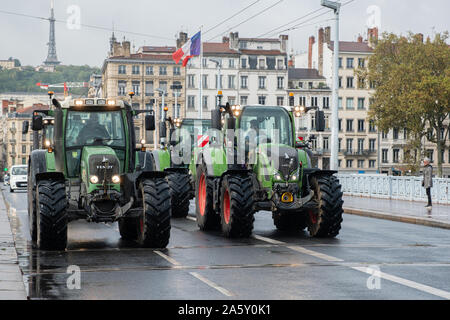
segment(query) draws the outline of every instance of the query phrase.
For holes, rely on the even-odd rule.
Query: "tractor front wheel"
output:
[[[172,217],[179,218],[184,218],[188,216],[189,210],[190,193],[191,193],[190,177],[188,174],[178,173],[172,173],[167,176],[167,180],[169,184],[171,196],[172,210]]]
[[[310,177],[311,187],[315,194],[314,199],[317,204],[317,209],[308,212],[308,229],[311,236],[316,237],[323,237],[330,238],[335,237],[338,235],[341,228],[343,210],[342,208],[343,202],[342,197],[341,186],[338,180],[335,176],[322,176],[318,177]]]
[[[196,218],[198,226],[202,230],[215,230],[219,228],[220,224],[220,218],[218,214],[214,211],[213,206],[213,180],[207,177],[207,173],[206,168],[203,164],[197,168],[197,176],[195,187]]]
[[[50,250],[65,250],[67,245],[67,235],[68,215],[66,210],[67,204],[65,185],[64,181],[44,180],[38,182],[36,190],[36,223],[37,245],[39,249]]]
[[[253,229],[254,215],[254,195],[253,186],[250,176],[241,175],[226,175],[223,179],[221,189],[220,208],[222,231],[226,237],[249,237],[251,234]]]

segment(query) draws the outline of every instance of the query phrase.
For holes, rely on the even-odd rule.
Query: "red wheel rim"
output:
[[[223,202],[223,209],[224,219],[226,224],[229,224],[230,220],[230,198],[228,190],[225,190]]]
[[[312,224],[316,224],[317,222],[317,216],[311,209],[309,212],[310,220]]]
[[[205,176],[203,173],[202,176],[200,178],[199,184],[198,197],[199,209],[201,216],[204,216],[206,204],[206,185]]]

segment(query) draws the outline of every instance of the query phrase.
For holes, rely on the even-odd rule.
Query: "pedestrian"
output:
[[[431,194],[431,189],[433,186],[432,176],[433,174],[433,168],[430,163],[430,159],[426,157],[423,161],[424,168],[423,171],[423,177],[422,186],[426,189],[426,193],[428,198],[428,203],[425,208],[430,208],[432,207]]]

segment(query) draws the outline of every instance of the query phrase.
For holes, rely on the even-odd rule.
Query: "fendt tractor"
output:
[[[152,151],[153,158],[153,166],[154,170],[166,172],[171,194],[172,212],[172,217],[181,218],[188,216],[190,200],[194,198],[193,180],[189,170],[192,162],[193,149],[196,147],[197,135],[202,133],[210,128],[210,120],[185,119],[166,117],[167,108],[163,109],[163,118],[160,124],[160,148]],[[169,140],[167,141],[167,127],[169,130]]]
[[[168,245],[170,234],[170,218],[171,214],[169,186],[166,180],[166,173],[150,170],[151,153],[143,148],[136,148],[136,139],[133,119],[137,114],[147,112],[145,119],[145,130],[155,130],[155,120],[153,110],[133,110],[128,103],[111,99],[84,99],[66,100],[61,103],[55,99],[51,100],[54,107],[50,110],[38,110],[33,113],[31,128],[35,131],[43,130],[43,115],[54,118],[53,139],[44,142],[45,149],[35,150],[31,153],[28,164],[28,210],[32,239],[38,248],[50,250],[64,250],[67,245],[67,225],[71,220],[84,219],[89,222],[113,222],[118,221],[120,234],[124,240],[136,241],[146,247],[164,248]]]
[[[227,103],[214,109],[211,114],[212,128],[210,145],[194,154],[196,164],[194,175],[196,179],[195,189],[197,222],[201,230],[220,229],[226,237],[248,237],[252,234],[255,212],[261,210],[271,211],[275,227],[280,230],[302,230],[307,227],[311,237],[335,237],[341,228],[343,205],[341,187],[338,180],[334,175],[337,171],[323,170],[311,167],[311,161],[304,142],[297,141],[295,135],[295,118],[302,116],[312,109],[301,106],[245,106],[235,105],[231,106]],[[315,118],[317,131],[323,131],[325,126],[323,111],[316,110]]]

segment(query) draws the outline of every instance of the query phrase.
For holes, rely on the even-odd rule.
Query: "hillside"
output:
[[[101,72],[99,68],[94,68],[86,65],[84,66],[76,66],[70,65],[68,66],[57,66],[56,71],[52,73],[41,71],[35,71],[33,67],[26,66],[21,68],[22,70],[13,69],[9,70],[0,70],[0,93],[9,92],[44,92],[44,90],[37,86],[36,83],[44,83],[49,84],[67,82],[88,82],[90,77],[92,74]],[[80,88],[78,89],[72,89],[71,92],[75,94],[87,93],[87,88]],[[63,89],[56,88],[51,90],[58,92],[63,92]]]

